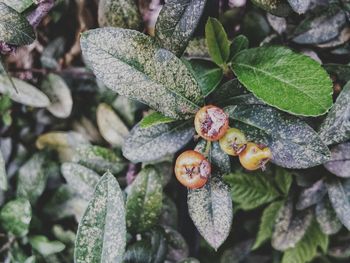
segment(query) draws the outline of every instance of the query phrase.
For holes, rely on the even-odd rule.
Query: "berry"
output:
[[[175,173],[176,177],[181,184],[191,189],[197,189],[203,187],[206,183],[210,175],[211,171],[211,166],[209,162],[203,155],[198,152],[191,150],[183,152],[177,159],[175,166]]]
[[[251,171],[256,170],[260,168],[265,171],[265,166],[268,161],[272,158],[272,154],[270,149],[268,147],[258,146],[257,144],[250,142],[248,142],[245,149],[239,155],[239,159],[242,166],[246,169]]]
[[[238,129],[234,128],[230,128],[226,133],[220,140],[219,143],[222,150],[229,155],[236,156],[238,156],[246,147],[247,141],[245,136],[243,132],[242,132]]]
[[[221,109],[212,105],[208,105],[201,108],[196,114],[194,122],[196,131],[201,137],[209,141],[216,141],[223,137],[226,132],[228,128],[228,117],[225,112]]]

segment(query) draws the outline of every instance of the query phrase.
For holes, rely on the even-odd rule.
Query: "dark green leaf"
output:
[[[149,229],[156,224],[159,218],[161,212],[162,206],[162,184],[161,179],[159,175],[155,169],[151,167],[147,167],[142,170],[137,176],[135,180],[131,185],[128,195],[126,205],[126,220],[128,228],[131,231],[137,233],[142,232]]]
[[[203,188],[192,190],[188,190],[187,201],[190,216],[198,230],[207,242],[216,250],[221,246],[228,236],[230,232],[233,216],[232,203],[228,187],[218,178],[212,177],[209,181]]]
[[[348,242],[347,242],[344,244],[338,245],[330,247],[327,254],[333,258],[337,259],[341,259],[345,260],[349,259],[350,255],[350,246]]]
[[[229,59],[230,51],[230,44],[228,40],[227,35],[221,23],[215,18],[209,17],[205,28],[205,32],[206,40],[210,55],[212,59],[216,64],[220,66],[224,66]]]
[[[195,79],[189,70],[183,62],[170,52],[160,48],[154,43],[153,39],[139,32],[130,30],[113,28],[102,28],[93,30],[83,33],[81,40],[81,44],[83,55],[87,63],[92,69],[98,78],[108,87],[125,96],[139,101],[145,104],[169,117],[177,119],[187,119],[194,115],[203,101],[200,89]]]
[[[327,196],[323,200],[317,203],[315,211],[316,219],[319,225],[322,232],[328,235],[334,234],[338,232],[341,229],[342,225],[337,216]]]
[[[89,201],[93,196],[95,187],[100,179],[99,175],[93,171],[81,165],[74,163],[63,163],[61,167],[61,172],[63,176],[67,182],[70,189],[77,194],[83,199]]]
[[[281,16],[285,17],[289,15],[291,11],[291,7],[289,5],[286,0],[252,0],[253,3],[265,10],[277,16]]]
[[[247,210],[253,209],[270,202],[276,199],[280,195],[274,184],[271,179],[271,175],[262,172],[256,173],[242,173],[237,172],[224,176],[225,182],[227,182],[231,188],[231,195],[233,201],[239,204],[240,208]]]
[[[254,241],[251,239],[248,240],[240,242],[233,247],[225,250],[222,255],[221,260],[220,258],[220,263],[236,263],[245,262],[252,249],[253,243]],[[259,261],[260,262],[264,262],[260,256]],[[257,261],[252,261],[255,262]]]
[[[216,173],[220,176],[222,176],[231,172],[231,165],[229,156],[224,152],[222,150],[218,142],[213,142],[210,149],[209,156],[210,162],[212,165],[212,169],[214,168]]]
[[[65,249],[65,245],[59,241],[50,241],[46,236],[42,236],[36,235],[38,236],[33,236],[29,237],[29,242],[34,249],[38,251],[41,255],[47,256],[53,254],[58,253],[64,250]]]
[[[101,174],[108,170],[113,174],[117,174],[124,170],[126,166],[126,162],[122,159],[123,158],[110,149],[95,145],[94,146],[86,144],[82,144],[76,148],[76,154],[73,161],[78,163],[91,169]]]
[[[138,29],[140,27],[142,19],[138,9],[137,1],[133,0],[100,0],[98,8],[98,20],[100,27],[108,26],[134,29]]]
[[[327,162],[324,165],[327,170],[340,177],[350,177],[350,142],[346,143],[340,144],[331,149],[331,159]]]
[[[165,195],[164,195],[163,199],[162,210],[159,221],[161,225],[163,225],[171,227],[176,229],[178,224],[178,214],[177,207],[174,201],[169,197]]]
[[[107,172],[101,179],[96,187],[93,199],[91,200],[79,225],[75,247],[74,262],[79,263],[93,263],[97,262],[112,263],[117,263],[122,262],[126,243],[126,228],[124,202],[123,194],[116,179],[111,173]]]
[[[32,27],[29,23],[25,17],[20,14],[15,10],[4,3],[0,1],[0,40],[8,44],[19,46],[31,44],[35,39],[35,33]]]
[[[148,128],[142,128],[137,124],[131,131],[123,146],[123,155],[132,162],[144,162],[153,161],[168,155],[173,154],[179,150],[191,140],[194,135],[194,129],[190,123],[190,121],[183,122],[179,122],[164,123],[155,125]]]
[[[234,38],[230,46],[230,56],[229,60],[231,60],[240,52],[248,48],[249,46],[249,41],[247,37],[243,35],[238,35],[238,36]]]
[[[329,198],[334,209],[338,217],[338,218],[347,229],[350,230],[350,179],[346,179],[332,178],[327,184]]]
[[[332,83],[328,75],[319,63],[304,55],[295,53],[288,49],[281,47],[260,47],[242,51],[232,60],[232,68],[239,80],[249,90],[256,96],[268,104],[273,106],[279,109],[296,115],[311,116],[317,116],[326,113],[332,105]]]
[[[302,210],[316,204],[321,201],[327,192],[327,189],[323,179],[321,179],[313,184],[311,187],[303,189],[300,194],[298,200],[296,204],[296,209],[301,210]]]
[[[153,229],[150,234],[151,235],[150,240],[150,242],[152,247],[151,252],[152,250],[152,263],[163,263],[165,260],[166,255],[168,251],[168,246],[166,238],[166,234],[163,228],[159,227]]]
[[[273,231],[273,230],[278,213],[281,208],[284,202],[280,201],[279,201],[271,203],[267,208],[266,207],[262,215],[258,233],[253,247],[252,249],[256,249],[260,247],[264,242],[272,237]]]
[[[289,190],[293,181],[293,178],[291,173],[286,170],[279,167],[276,167],[275,177],[275,181],[277,185],[277,186],[284,195],[287,196],[289,192]]]
[[[326,118],[321,125],[319,130],[319,134],[324,143],[328,145],[339,143],[346,141],[350,138],[350,82],[348,82],[343,88],[342,92],[341,92],[332,108],[328,114]]]
[[[1,150],[0,151],[0,188],[1,190],[6,191],[8,187],[7,176],[6,174],[5,163]]]
[[[284,251],[295,246],[304,236],[306,232],[312,221],[313,215],[312,210],[309,209],[301,211],[294,211],[294,204],[291,197],[290,197],[279,211],[275,221],[275,225],[272,237],[272,245],[276,250]]]
[[[343,64],[333,64],[329,63],[331,64],[324,64],[323,66],[327,71],[330,74],[336,75],[337,79],[338,79],[346,83],[346,82],[350,81],[350,64],[345,65]]]
[[[29,226],[32,216],[32,211],[31,206],[28,200],[22,198],[18,198],[5,204],[1,210],[0,215],[0,221],[2,226],[4,230],[16,236],[21,237],[25,236],[29,231]]]
[[[167,117],[158,112],[154,112],[144,117],[140,122],[140,127],[143,128],[148,128],[154,125],[160,124],[173,122],[174,120],[174,119]]]
[[[40,153],[34,155],[19,169],[17,185],[17,196],[25,198],[29,200],[33,205],[44,191],[46,184],[47,178],[47,174],[45,173],[44,166],[46,159],[44,155]]]
[[[317,224],[313,221],[310,226],[307,230],[303,238],[297,243],[295,247],[288,249],[284,254],[282,259],[282,263],[291,263],[289,262],[297,263],[301,263],[310,262],[317,254],[317,248],[320,247],[324,253],[327,251],[329,241],[328,236],[323,233],[322,232]]]
[[[127,249],[124,256],[123,263],[152,263],[152,255],[151,244],[145,240],[141,240],[136,242],[127,248]]]
[[[186,48],[189,41],[193,33],[196,28],[205,6],[206,0],[168,0],[162,9],[160,13],[155,27],[156,33],[156,37],[157,41],[163,48],[167,49],[175,54],[180,57]]]
[[[193,59],[189,61],[191,67],[193,71],[193,73],[202,91],[203,96],[206,97],[212,92],[215,90],[215,89],[220,83],[223,77],[223,70],[215,65],[215,64],[208,60],[194,59]]]
[[[322,142],[318,135],[310,126],[300,119],[287,115],[267,106],[261,105],[238,105],[225,107],[225,111],[229,114],[230,118],[234,119],[233,125],[245,132],[249,140],[269,146],[273,155],[272,161],[280,166],[288,168],[307,168],[321,164],[325,162],[329,159],[329,150],[326,145]]]
[[[177,263],[200,263],[200,261],[195,258],[194,258],[190,257],[192,258],[187,258],[180,261]]]
[[[189,256],[189,248],[185,240],[180,233],[173,229],[169,227],[165,227],[166,236],[168,244],[168,249],[167,260],[174,261],[178,261]]]

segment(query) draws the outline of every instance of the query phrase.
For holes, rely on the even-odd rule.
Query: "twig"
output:
[[[8,240],[9,241],[5,243],[0,249],[0,253],[1,253],[10,249],[12,245],[15,241],[16,240],[15,236],[10,236]]]

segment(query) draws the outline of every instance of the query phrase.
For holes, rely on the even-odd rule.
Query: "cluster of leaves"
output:
[[[129,262],[254,262],[332,262],[349,260],[350,200],[350,77],[350,48],[349,3],[341,0],[255,0],[242,5],[241,1],[169,0],[163,6],[157,1],[140,0],[56,1],[55,7],[35,32],[26,19],[26,14],[36,7],[35,0],[0,0],[0,42],[16,46],[17,52],[1,59],[0,70],[0,205],[0,260],[7,262]],[[223,108],[230,118],[230,126],[243,130],[249,140],[269,146],[273,154],[272,163],[265,172],[245,172],[236,161],[222,152],[218,143],[195,139],[193,116],[203,104],[213,104]],[[185,191],[173,178],[173,160],[179,152],[189,147],[206,154],[212,165],[212,176],[202,189]],[[58,28],[72,28],[73,33]]]

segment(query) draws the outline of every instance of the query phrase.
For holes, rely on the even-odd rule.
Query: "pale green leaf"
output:
[[[15,10],[4,3],[0,1],[0,40],[8,44],[19,46],[31,44],[35,39],[35,33],[32,27],[24,16],[23,16]]]
[[[285,196],[287,196],[289,192],[289,190],[293,181],[293,179],[292,174],[288,171],[279,167],[276,167],[275,176],[275,181],[277,185],[277,186]]]
[[[209,17],[205,27],[205,32],[206,40],[210,55],[212,59],[217,65],[221,66],[225,65],[229,57],[230,53],[230,44],[228,40],[227,35],[221,23],[215,18]]]
[[[148,128],[154,125],[165,123],[173,122],[174,120],[174,119],[167,117],[158,112],[153,112],[143,118],[140,122],[140,127],[143,128]]]
[[[233,119],[233,126],[244,131],[249,140],[269,146],[272,152],[272,161],[280,166],[288,168],[309,168],[326,162],[329,158],[329,150],[319,137],[317,133],[305,122],[297,118],[288,115],[270,107],[262,105],[243,105],[230,106],[225,108],[226,113]]]
[[[268,207],[265,208],[263,213],[261,219],[258,232],[257,235],[254,245],[252,249],[256,249],[261,246],[264,242],[272,237],[273,231],[273,230],[278,213],[281,208],[284,202],[280,201],[279,201],[271,203]]]
[[[206,0],[168,0],[163,7],[159,15],[155,28],[155,32],[157,41],[163,48],[167,49],[175,54],[180,57],[186,48],[189,41],[192,35],[196,28],[201,16],[205,6]]]
[[[325,119],[322,123],[319,130],[319,134],[324,143],[328,145],[333,144],[340,143],[346,141],[350,138],[350,82],[348,82],[343,88],[335,103]]]
[[[146,167],[138,174],[135,180],[131,185],[128,195],[126,205],[126,220],[128,229],[133,232],[137,233],[142,232],[149,229],[156,224],[160,216],[162,205],[162,183],[161,178],[155,169],[151,167]]]
[[[327,112],[332,105],[332,83],[329,76],[319,63],[304,55],[295,53],[288,49],[281,47],[260,47],[242,51],[232,60],[232,68],[241,83],[256,96],[268,104],[286,112],[297,115],[308,116],[318,116]]]
[[[187,201],[190,216],[199,232],[208,243],[216,250],[221,246],[228,236],[230,232],[233,217],[232,202],[230,196],[229,188],[222,182],[220,178],[212,177],[209,181],[203,188],[192,190],[188,190]]]
[[[42,255],[46,256],[61,252],[65,249],[65,245],[62,242],[58,241],[50,241],[46,236],[36,235],[38,236],[33,236],[29,237],[29,242],[33,248],[37,251]]]
[[[0,188],[1,190],[6,191],[8,187],[7,176],[6,174],[5,163],[1,150],[0,151]]]
[[[0,214],[0,222],[4,230],[16,236],[21,237],[25,236],[29,231],[29,226],[32,216],[32,211],[31,206],[28,200],[22,198],[18,198],[5,204],[2,208]]]
[[[194,129],[189,121],[182,122],[178,121],[177,122],[165,123],[154,125],[148,128],[141,128],[140,125],[136,125],[131,131],[123,146],[123,155],[132,162],[147,162],[157,160],[168,155],[173,154],[179,150],[189,142],[194,137]]]
[[[126,227],[124,201],[123,194],[116,179],[111,173],[107,172],[101,179],[96,187],[93,199],[91,200],[79,225],[75,246],[74,262],[79,263],[93,263],[97,262],[112,263],[117,263],[122,262],[126,243]]]
[[[84,58],[89,67],[93,70],[97,77],[108,87],[129,98],[137,100],[145,104],[169,117],[177,119],[187,119],[194,115],[199,108],[203,104],[203,100],[199,86],[189,70],[183,62],[169,51],[159,48],[154,42],[152,38],[136,31],[113,28],[102,28],[84,32],[81,38],[81,45]]]

